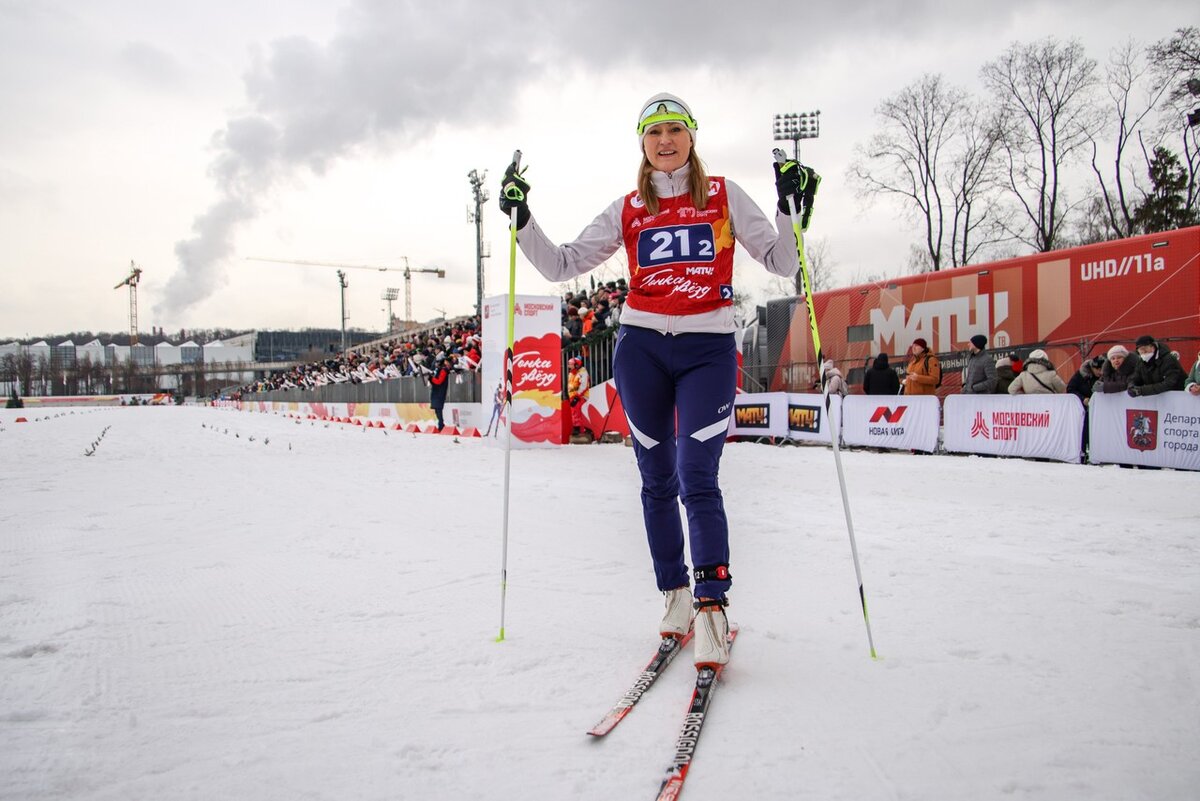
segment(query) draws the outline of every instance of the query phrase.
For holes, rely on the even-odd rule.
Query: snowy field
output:
[[[611,736],[596,742],[583,734],[624,691],[654,649],[661,606],[644,544],[632,450],[599,445],[514,453],[506,641],[498,644],[503,453],[481,443],[198,407],[0,412],[0,799],[248,799],[649,799],[670,756],[695,671],[682,657]],[[848,452],[844,457],[879,661],[869,655],[830,450],[731,443],[721,475],[732,528],[734,590],[729,615],[743,631],[713,705],[683,797],[689,801],[773,798],[938,801],[992,799],[1195,799],[1200,781],[1200,531],[1196,474],[990,459]]]

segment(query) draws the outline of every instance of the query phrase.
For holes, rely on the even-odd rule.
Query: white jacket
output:
[[[532,216],[526,226],[518,232],[518,242],[526,258],[550,281],[561,282],[586,273],[603,262],[623,246],[622,213],[625,200],[623,196],[612,203],[588,225],[574,241],[559,246],[549,239]],[[774,225],[744,191],[732,181],[725,179],[732,231],[736,240],[755,259],[776,275],[791,277],[799,270],[795,237],[788,215],[778,214]],[[620,314],[620,323],[670,333],[733,333],[737,328],[732,305],[699,314],[674,316],[636,310],[626,303]],[[689,165],[670,173],[656,171],[651,174],[654,190],[661,199],[688,193]]]

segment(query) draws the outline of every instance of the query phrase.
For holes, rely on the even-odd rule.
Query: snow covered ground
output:
[[[681,657],[618,730],[599,742],[583,735],[632,681],[654,647],[660,607],[643,539],[632,450],[617,445],[514,452],[506,642],[493,642],[499,626],[503,453],[481,443],[198,407],[0,412],[0,799],[631,799],[652,798],[669,757],[695,671]],[[733,534],[735,587],[729,614],[742,630],[683,795],[689,801],[747,799],[1195,799],[1200,780],[1200,534],[1196,474],[974,458],[847,452],[844,457],[879,661],[869,658],[831,452],[819,447],[776,448],[745,443],[727,446],[722,478]]]

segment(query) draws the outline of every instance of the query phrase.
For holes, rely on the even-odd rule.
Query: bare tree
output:
[[[1098,164],[1099,145],[1095,136],[1091,142],[1091,166],[1099,185],[1099,194],[1089,200],[1088,213],[1102,211],[1107,235],[1123,239],[1137,233],[1133,210],[1147,193],[1137,178],[1146,174],[1149,165],[1143,137],[1153,113],[1168,89],[1168,83],[1161,81],[1151,81],[1152,68],[1145,56],[1145,51],[1131,40],[1113,51],[1106,67],[1107,91],[1111,103],[1108,121],[1113,143],[1112,161],[1107,167],[1110,171],[1107,176]],[[1089,236],[1096,235],[1088,222],[1081,230]],[[1135,140],[1143,145],[1140,152],[1131,147]],[[1131,156],[1138,161],[1136,165],[1131,163]]]
[[[1064,247],[1072,247],[1108,241],[1112,238],[1109,210],[1104,197],[1098,189],[1094,189],[1085,199],[1068,225],[1063,231],[1059,241]]]
[[[959,145],[952,161],[953,174],[950,185],[953,196],[954,220],[952,227],[951,260],[954,267],[973,263],[981,252],[1009,238],[1006,230],[1010,214],[998,200],[999,179],[996,156],[999,148],[1000,130],[995,115],[985,111],[981,104],[972,101],[963,111],[959,129]]]
[[[1085,55],[1082,45],[1075,41],[1063,44],[1051,37],[1030,44],[1014,43],[1002,55],[982,68],[982,77],[1002,115],[1000,147],[1007,160],[1006,184],[1019,207],[1023,224],[1010,230],[1014,236],[1042,253],[1058,247],[1063,223],[1070,209],[1064,190],[1066,166],[1091,140],[1098,121],[1091,98],[1095,84],[1096,62]]]
[[[1178,136],[1181,141],[1176,152],[1182,153],[1181,164],[1188,178],[1185,193],[1186,212],[1200,212],[1200,126],[1191,123],[1200,113],[1197,83],[1200,79],[1200,30],[1196,27],[1178,28],[1172,36],[1156,43],[1149,48],[1150,59],[1159,82],[1167,91],[1160,130],[1165,135]]]
[[[864,145],[857,146],[857,156],[847,175],[861,197],[893,196],[900,199],[911,216],[922,226],[923,245],[933,270],[967,262],[987,241],[976,241],[975,235],[990,224],[992,205],[984,199],[995,152],[996,129],[963,89],[947,84],[941,75],[927,74],[884,101],[874,110],[883,127]]]

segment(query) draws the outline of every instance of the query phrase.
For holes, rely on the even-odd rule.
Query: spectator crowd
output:
[[[291,389],[310,389],[331,384],[352,383],[367,383],[405,376],[433,377],[444,364],[452,372],[479,370],[482,347],[479,317],[473,317],[444,324],[429,330],[401,335],[322,360],[298,365],[241,387],[241,394]],[[609,329],[616,328],[628,289],[626,279],[598,283],[589,289],[565,293],[562,300],[562,340],[564,348],[580,345]]]
[[[961,376],[963,394],[1075,394],[1087,406],[1095,393],[1125,392],[1132,396],[1146,396],[1179,389],[1200,397],[1200,354],[1189,372],[1181,366],[1180,356],[1147,334],[1137,338],[1132,352],[1122,344],[1113,345],[1105,354],[1088,358],[1070,380],[1064,383],[1044,349],[1031,350],[1022,360],[1016,353],[995,358],[987,350],[987,337],[980,335],[972,337]],[[430,378],[443,373],[474,371],[480,368],[482,345],[478,316],[453,321],[419,332],[404,334],[320,361],[297,365],[241,387],[242,394],[284,389],[309,389],[332,384],[360,384],[407,376]],[[625,279],[597,284],[588,290],[567,292],[562,299],[562,334],[564,350],[576,345],[586,348],[587,341],[617,326],[628,289]],[[935,394],[942,383],[942,366],[923,338],[915,339],[899,372],[884,354],[878,355],[866,371],[860,388],[865,395]],[[831,360],[821,366],[821,379],[833,393],[844,395],[849,391],[843,376]]]
[[[286,371],[277,372],[242,387],[242,394],[287,389],[309,389],[327,385],[348,383],[361,384],[407,376],[433,377],[444,367],[451,372],[478,370],[481,360],[482,343],[478,316],[446,323],[423,331],[401,335],[323,360],[297,365]]]
[[[1087,406],[1094,393],[1126,393],[1133,397],[1154,395],[1173,390],[1185,390],[1194,395],[1200,395],[1200,355],[1188,374],[1181,365],[1180,356],[1148,334],[1136,339],[1133,352],[1121,344],[1114,345],[1104,354],[1088,358],[1067,383],[1063,381],[1044,349],[1031,350],[1022,360],[1016,354],[995,359],[987,351],[987,337],[980,335],[972,336],[965,366],[962,371],[962,393],[967,394],[1075,394]],[[935,394],[942,381],[942,368],[936,355],[929,350],[925,339],[917,338],[909,350],[902,377],[890,366],[886,354],[880,354],[863,374],[862,391],[868,395],[905,394]]]
[[[608,328],[616,328],[628,289],[626,279],[597,284],[588,291],[569,292],[564,295],[562,303],[562,335],[564,348],[581,343]]]

